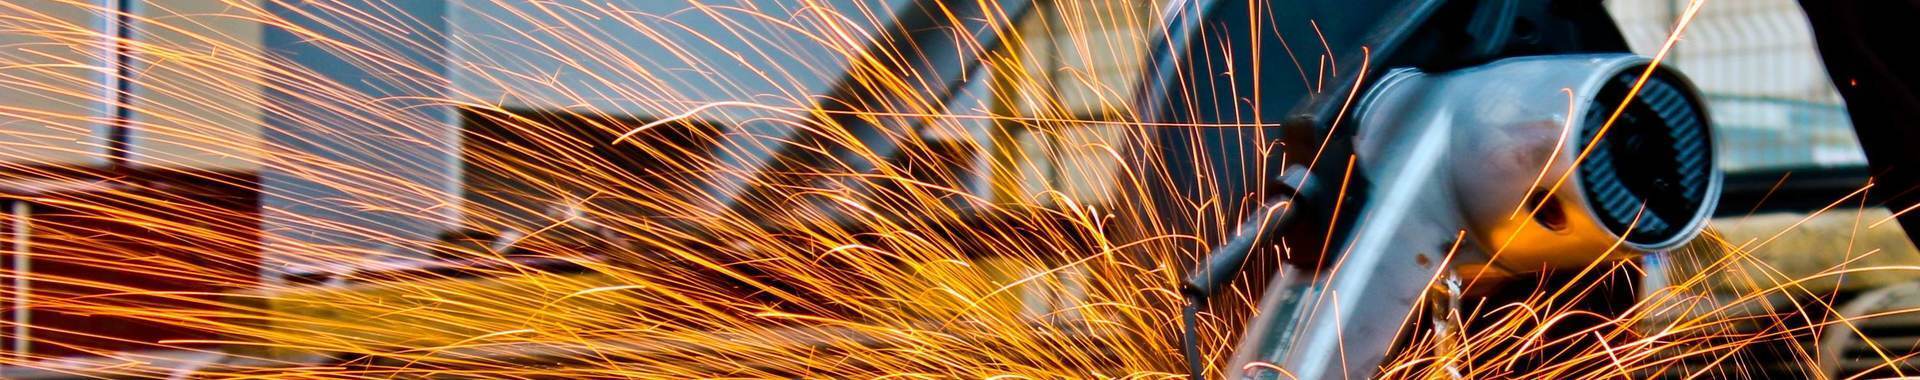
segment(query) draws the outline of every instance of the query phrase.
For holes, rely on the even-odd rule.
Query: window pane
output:
[[[261,141],[261,58],[261,25],[254,20],[258,18],[257,0],[221,1],[197,0],[148,0],[139,2],[135,11],[139,18],[133,34],[140,47],[136,53],[138,76],[135,80],[131,162],[141,165],[224,171],[256,171]]]
[[[0,162],[9,165],[68,165],[105,163],[102,139],[107,122],[106,100],[111,96],[109,77],[111,62],[106,11],[95,4],[45,0],[0,3]]]
[[[1161,34],[1161,2],[1101,1],[1045,1],[1019,25],[1020,42],[1005,49],[1020,60],[1000,65],[999,113],[1010,118],[1001,122],[996,135],[995,197],[1002,201],[1050,201],[1043,194],[1051,190],[1085,205],[1112,202],[1128,140],[1140,132],[1128,126],[1074,121],[1127,121],[1149,45]]]
[[[1056,48],[1056,62],[1054,82],[1063,105],[1070,113],[1113,118],[1127,110],[1146,55],[1146,48],[1162,28],[1155,24],[1159,17],[1158,1],[1064,1],[1051,3],[1052,33]]]

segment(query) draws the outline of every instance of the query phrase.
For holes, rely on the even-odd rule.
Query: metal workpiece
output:
[[[1555,268],[1579,269],[1597,262],[1679,247],[1694,238],[1711,213],[1721,180],[1713,165],[1704,111],[1690,86],[1677,73],[1657,68],[1644,84],[1639,81],[1650,62],[1646,58],[1622,54],[1514,57],[1479,66],[1436,73],[1401,68],[1384,74],[1356,105],[1353,138],[1356,178],[1369,184],[1343,243],[1330,248],[1327,269],[1305,275],[1275,278],[1259,315],[1248,328],[1227,371],[1234,378],[1283,379],[1371,378],[1408,323],[1405,319],[1441,277],[1517,274]]]

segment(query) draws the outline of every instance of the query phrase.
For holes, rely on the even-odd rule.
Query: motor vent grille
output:
[[[1694,225],[1694,219],[1704,217],[1700,210],[1709,205],[1714,172],[1710,131],[1699,101],[1688,92],[1687,88],[1665,71],[1655,71],[1609,128],[1607,121],[1633,88],[1645,66],[1615,74],[1602,88],[1586,117],[1581,148],[1600,141],[1577,167],[1588,200],[1602,222],[1613,232],[1625,236],[1628,242],[1646,245],[1668,243]]]

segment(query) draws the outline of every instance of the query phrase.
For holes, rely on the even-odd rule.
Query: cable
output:
[[[1198,315],[1200,308],[1207,299],[1196,297],[1190,293],[1186,297],[1186,305],[1183,309],[1184,313],[1183,326],[1184,333],[1182,342],[1184,354],[1188,359],[1190,379],[1197,380],[1201,379],[1204,374],[1204,363],[1199,352]]]

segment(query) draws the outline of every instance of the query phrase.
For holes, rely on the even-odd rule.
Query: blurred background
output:
[[[33,253],[88,251],[62,242],[106,232],[138,235],[138,223],[64,208],[45,199],[102,197],[233,210],[256,218],[207,223],[257,251],[255,267],[228,263],[237,277],[268,283],[305,280],[284,273],[338,271],[280,247],[321,245],[405,257],[433,258],[434,251],[393,241],[451,240],[536,227],[584,196],[584,189],[555,189],[488,176],[537,161],[494,156],[484,145],[512,143],[500,125],[511,117],[449,107],[418,107],[415,116],[445,126],[419,135],[369,138],[384,130],[343,117],[329,133],[280,127],[313,123],[279,119],[262,108],[331,106],[262,84],[284,85],[270,71],[209,68],[202,60],[283,58],[370,95],[436,94],[502,101],[508,109],[553,125],[639,124],[662,117],[610,94],[579,105],[532,78],[519,88],[504,73],[549,72],[560,63],[526,51],[511,19],[487,16],[518,11],[497,3],[421,1],[379,7],[410,15],[426,33],[367,43],[375,47],[429,47],[406,55],[414,69],[440,74],[440,88],[398,88],[367,79],[377,75],[337,61],[280,28],[262,25],[248,14],[271,13],[319,26],[329,22],[294,3],[190,0],[101,0],[91,5],[39,0],[6,0],[0,7],[0,74],[0,209],[7,213],[6,268],[115,282],[162,281],[68,263],[35,261]],[[1708,3],[1664,61],[1689,75],[1708,98],[1727,186],[1713,230],[1752,259],[1713,267],[1710,258],[1653,256],[1644,263],[1654,273],[1712,272],[1717,291],[1702,296],[1734,299],[1791,279],[1850,266],[1920,265],[1920,254],[1888,218],[1889,211],[1847,196],[1867,183],[1863,160],[1843,104],[1822,68],[1804,16],[1792,0],[1724,0]],[[1147,35],[1153,35],[1158,1],[1040,1],[1019,23],[1027,65],[1022,73],[982,72],[949,103],[955,113],[1120,121],[1137,77]],[[1034,199],[1051,190],[1097,204],[1116,182],[1104,147],[1121,144],[1114,128],[1088,128],[1035,133],[1020,124],[981,120],[928,132],[929,141],[953,141],[953,186],[994,199]],[[378,160],[389,155],[420,169],[407,172],[410,185],[437,191],[393,198],[391,206],[454,203],[492,210],[519,210],[517,217],[470,220],[457,208],[429,217],[395,217],[306,201],[341,196],[285,173],[306,170],[258,154],[266,144]],[[31,281],[10,279],[4,352],[14,355],[101,356],[102,352],[34,345],[23,337],[58,335],[195,338],[148,322],[92,319],[32,309]],[[1879,347],[1899,355],[1920,348],[1920,319],[1881,318],[1862,323],[1856,337],[1829,335],[1820,353],[1784,346],[1743,352],[1751,363],[1781,363],[1781,376],[1809,376],[1790,364],[1820,360],[1827,375],[1858,374],[1884,362],[1858,335],[1873,337]],[[1920,305],[1910,272],[1866,272],[1796,284],[1815,308],[1853,316]],[[1652,55],[1662,46],[1687,3],[1680,0],[1610,0],[1607,4],[1637,53]],[[704,96],[703,101],[750,100],[757,93],[788,90],[772,84],[718,83],[708,76],[657,79],[673,91]],[[391,234],[393,242],[331,236],[284,221],[321,219]],[[61,181],[65,173],[100,173],[145,181],[156,194],[127,194],[87,181]],[[832,73],[849,65],[840,56],[796,52],[794,71]],[[147,248],[159,256],[191,258],[204,242],[187,241]],[[592,152],[641,170],[652,165],[633,152]],[[582,84],[579,93],[619,93],[564,74],[538,80]],[[688,6],[682,1],[634,0],[630,6],[667,12]],[[660,48],[613,34],[607,39],[625,51],[656,51]],[[744,6],[781,9],[799,0],[729,0]],[[795,86],[824,94],[835,75]],[[421,142],[455,154],[409,155]],[[151,244],[145,239],[92,239],[99,244]],[[51,28],[73,29],[71,36],[18,33]],[[1045,313],[1050,296],[1034,295],[1034,313]],[[99,8],[123,10],[141,20],[135,24]],[[990,85],[1027,97],[991,97]],[[689,34],[724,26],[689,22]],[[399,270],[422,265],[415,260],[388,260]],[[694,145],[698,136],[653,143]],[[741,40],[722,43],[748,47],[769,43]],[[639,63],[672,67],[673,58]],[[126,40],[81,38],[90,35],[123,36]],[[475,60],[476,56],[525,58],[516,60]],[[1747,310],[1772,319],[1766,307]],[[1773,295],[1781,305],[1803,302]],[[702,70],[749,70],[743,67],[709,67]],[[761,159],[749,151],[733,159]],[[1756,321],[1753,328],[1782,328]]]
[[[1676,257],[1656,258],[1649,263],[1685,279],[1681,273],[1711,271],[1718,298],[1731,299],[1779,284],[1781,279],[1796,279],[1835,269],[1920,264],[1920,255],[1895,222],[1885,222],[1892,211],[1846,196],[1868,183],[1865,162],[1843,102],[1826,73],[1799,2],[1787,0],[1715,1],[1703,7],[1665,62],[1688,74],[1710,102],[1719,157],[1728,181],[1713,228],[1752,259],[1720,267],[1705,267],[1698,258]],[[1829,333],[1821,343],[1802,336],[1802,346],[1778,344],[1749,351],[1740,359],[1774,377],[1864,376],[1869,378],[1914,373],[1915,360],[1904,357],[1920,347],[1920,321],[1900,315],[1861,320],[1858,334]],[[1789,324],[1802,326],[1840,316],[1857,317],[1920,306],[1920,294],[1911,288],[1916,276],[1906,272],[1864,271],[1854,274],[1826,277],[1795,285],[1804,288],[1790,293],[1833,303],[1773,299],[1768,304],[1811,306],[1811,313],[1833,311],[1835,316],[1785,319]],[[1676,0],[1609,0],[1608,7],[1637,53],[1652,55],[1665,43],[1687,2]],[[1776,321],[1770,317],[1778,308],[1740,308],[1757,322],[1739,328],[1751,334]],[[1822,374],[1800,372],[1796,364],[1813,357],[1823,365]],[[1889,368],[1883,354],[1905,367]],[[1818,347],[1818,353],[1799,347]]]

